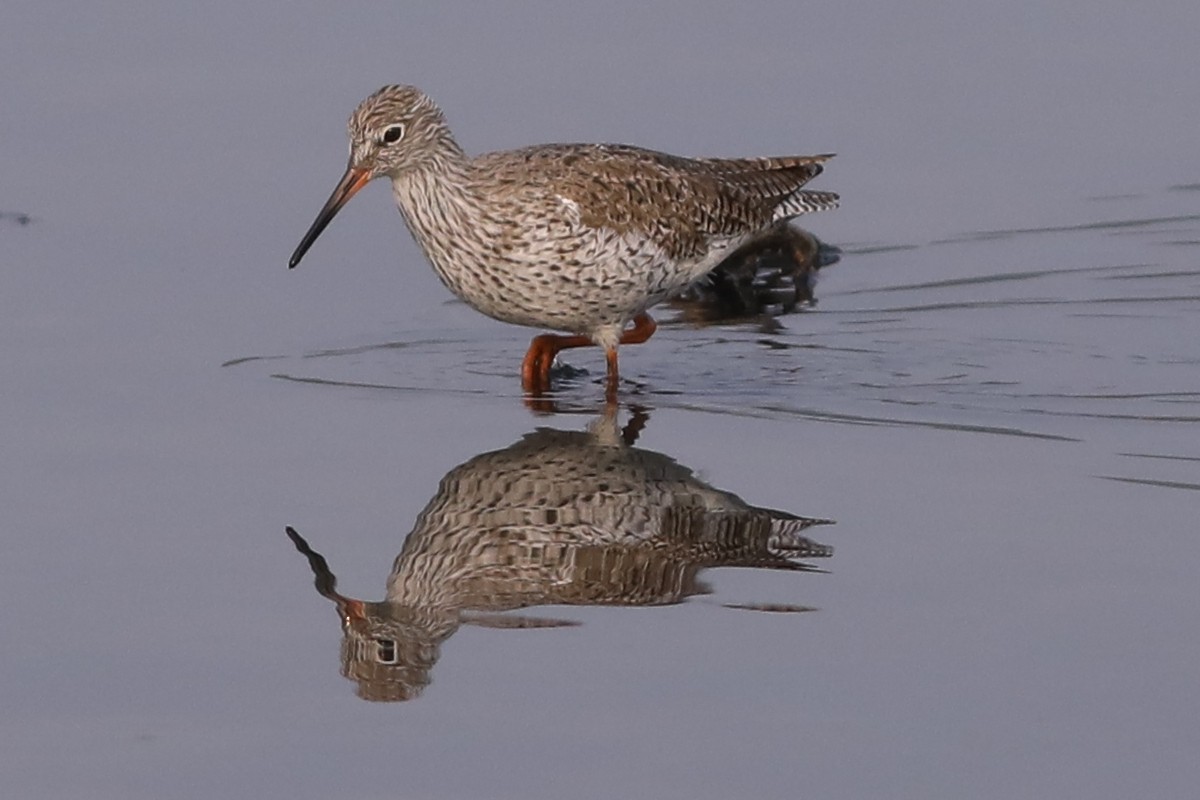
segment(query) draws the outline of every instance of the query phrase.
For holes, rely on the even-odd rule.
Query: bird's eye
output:
[[[389,127],[385,130],[382,136],[382,141],[386,144],[391,144],[396,142],[401,139],[404,133],[404,126],[397,124]]]

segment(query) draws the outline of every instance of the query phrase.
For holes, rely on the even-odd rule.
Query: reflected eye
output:
[[[397,124],[389,127],[385,130],[382,136],[382,141],[386,144],[391,144],[396,142],[402,138],[404,133],[404,125]]]
[[[395,641],[386,639],[377,639],[373,640],[377,646],[377,657],[380,664],[396,664],[398,661],[398,655]]]

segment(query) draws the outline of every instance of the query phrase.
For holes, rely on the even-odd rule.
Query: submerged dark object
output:
[[[765,236],[741,247],[720,263],[701,281],[689,287],[668,302],[681,311],[684,319],[695,322],[712,322],[793,312],[798,307],[815,304],[814,288],[818,270],[840,261],[841,249],[824,243],[808,231],[780,222]]]
[[[32,218],[29,214],[22,212],[14,212],[0,211],[0,220],[14,222],[20,225],[28,225],[32,222]]]

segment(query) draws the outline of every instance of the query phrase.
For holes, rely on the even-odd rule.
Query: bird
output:
[[[833,155],[732,158],[690,158],[624,144],[547,144],[469,156],[456,141],[441,109],[420,88],[394,84],[382,87],[359,104],[349,119],[350,156],[345,172],[288,261],[293,269],[343,206],[373,178],[387,177],[404,222],[442,282],[458,297],[485,315],[508,323],[563,332],[535,335],[521,365],[522,389],[534,397],[549,391],[551,369],[560,350],[596,344],[605,350],[607,400],[615,401],[619,390],[618,346],[648,341],[658,326],[646,311],[704,276],[727,256],[774,230],[776,224],[806,213],[837,207],[837,193],[804,189]]]

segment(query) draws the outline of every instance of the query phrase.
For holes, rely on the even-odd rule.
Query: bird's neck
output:
[[[474,185],[470,160],[458,146],[442,148],[423,165],[392,176],[393,196],[409,229],[444,283],[461,296],[466,289],[458,285],[453,264],[455,257],[455,243],[465,235],[470,235],[478,225],[480,202]]]
[[[425,237],[460,215],[471,206],[474,195],[472,191],[470,161],[453,140],[433,152],[418,166],[410,166],[401,173],[391,176],[394,199],[416,237],[423,245]]]

